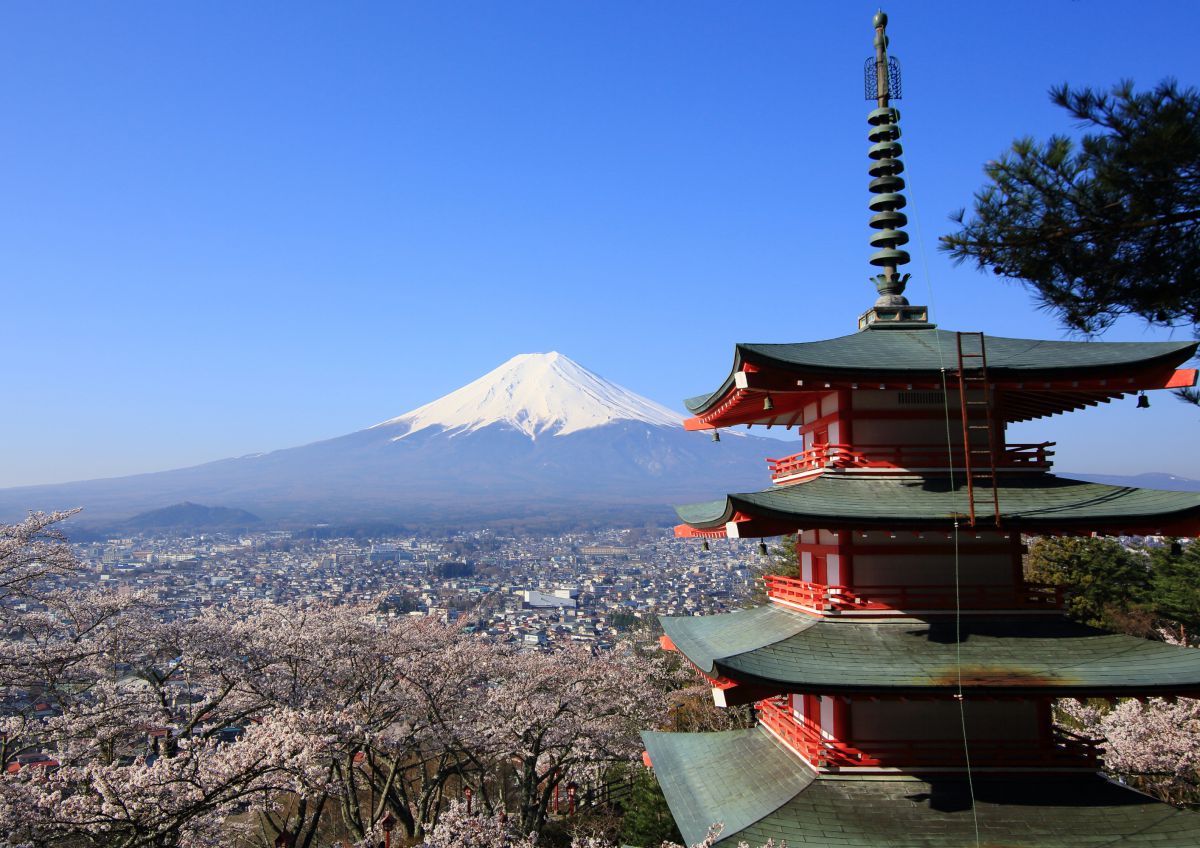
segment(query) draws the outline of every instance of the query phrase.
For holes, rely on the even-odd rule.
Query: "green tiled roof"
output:
[[[844,848],[961,848],[974,845],[977,817],[981,845],[1015,848],[1118,848],[1124,846],[1179,848],[1200,844],[1200,814],[1182,811],[1093,775],[1063,777],[1026,775],[1007,779],[975,776],[973,808],[965,778],[957,775],[930,777],[813,777],[813,773],[760,729],[701,734],[644,734],[654,769],[681,832],[689,845],[702,839],[712,822],[724,822],[720,845],[731,846],[742,840],[759,847],[769,838],[795,846],[838,846]]]
[[[843,619],[822,619],[770,604],[752,609],[704,617],[659,617],[663,628],[678,650],[702,671],[781,692],[846,693],[955,692],[961,670],[963,687],[973,693],[1096,695],[1178,693],[1200,691],[1200,651],[1111,633],[1075,624],[1059,616],[970,617],[963,619],[958,640],[953,619],[908,619],[866,622]]]
[[[673,791],[667,800],[686,844],[691,845],[704,839],[717,811],[727,833],[733,833],[757,822],[790,800],[809,785],[816,775],[767,733],[758,728],[714,733],[678,733],[644,732],[642,737],[660,782],[669,779]]]
[[[718,660],[758,650],[766,646],[792,638],[820,623],[822,619],[797,613],[775,604],[769,604],[718,615],[702,616],[659,616],[660,623],[678,650],[705,673],[713,673]]]
[[[915,377],[924,374],[940,374],[942,368],[953,369],[956,365],[956,332],[933,329],[908,330],[880,329],[820,341],[784,344],[737,344],[733,371],[717,391],[684,402],[693,413],[701,413],[733,386],[733,375],[747,361],[792,372],[868,379],[875,375],[894,378],[901,373]],[[1103,372],[1134,367],[1177,366],[1195,354],[1197,342],[1130,342],[1052,341],[1007,338],[988,335],[986,341],[989,378],[1004,380],[1070,374],[1083,378]]]
[[[954,515],[968,512],[966,483],[960,474],[952,487],[949,476],[880,479],[861,475],[823,474],[809,481],[753,493],[733,494],[720,500],[676,507],[680,519],[694,527],[713,528],[731,520],[735,511],[785,521],[797,527],[833,527],[846,525],[861,529],[913,525],[947,527]],[[1091,529],[1119,529],[1200,516],[1200,493],[1163,491],[1089,483],[1047,474],[999,475],[999,501],[1003,524],[1009,528],[1037,530],[1083,525]],[[990,488],[981,485],[977,489],[977,512],[986,522],[991,520]]]

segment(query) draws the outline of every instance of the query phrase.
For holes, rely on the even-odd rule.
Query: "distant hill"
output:
[[[1117,486],[1178,491],[1200,491],[1200,481],[1161,472],[1149,472],[1136,475],[1119,475],[1079,472],[1061,472],[1058,476]]]
[[[189,501],[141,513],[121,523],[121,528],[133,531],[144,531],[181,530],[200,531],[246,529],[262,523],[262,519],[252,513],[242,509],[215,506],[207,506],[190,502]]]
[[[765,458],[796,452],[800,445],[731,431],[717,444],[705,433],[684,431],[682,415],[600,377],[559,353],[520,354],[466,386],[410,412],[356,432],[317,443],[181,469],[118,478],[0,490],[0,521],[21,519],[28,510],[84,507],[73,526],[114,527],[127,520],[142,527],[191,526],[218,518],[201,514],[195,502],[241,505],[274,526],[389,524],[413,529],[473,525],[545,527],[548,520],[569,526],[633,526],[676,523],[671,505],[718,498],[731,491],[753,491],[771,485]],[[188,509],[162,516],[156,506],[189,501]]]

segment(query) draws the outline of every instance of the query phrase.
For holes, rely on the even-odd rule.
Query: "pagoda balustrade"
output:
[[[799,477],[825,470],[873,470],[877,472],[948,469],[952,464],[957,468],[963,468],[963,450],[957,446],[951,454],[943,447],[904,445],[878,445],[856,448],[849,444],[826,443],[790,456],[776,459],[767,459],[772,480],[777,484],[790,482]],[[1005,445],[998,453],[995,465],[998,470],[1045,470],[1050,468],[1055,442]]]
[[[886,740],[854,739],[853,743],[824,736],[815,725],[795,718],[785,696],[756,702],[759,720],[816,768],[835,770],[846,768],[965,768],[964,749],[962,739]],[[1056,727],[1048,742],[1007,740],[970,740],[969,751],[972,765],[977,767],[1032,768],[1041,767],[1095,770],[1100,768],[1099,740],[1091,739]]]
[[[1016,586],[990,585],[888,585],[855,588],[847,586],[816,583],[785,576],[769,575],[764,577],[768,598],[823,612],[873,612],[915,610],[951,610],[957,607],[974,610],[1059,610],[1063,603],[1063,588],[1058,586],[1022,582]]]

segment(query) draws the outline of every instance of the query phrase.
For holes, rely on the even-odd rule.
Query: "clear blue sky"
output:
[[[6,408],[0,420],[0,485],[59,481],[175,467],[341,435],[401,413],[463,384],[516,353],[558,349],[600,374],[665,404],[713,388],[728,371],[734,341],[795,341],[844,334],[870,302],[863,62],[872,51],[871,4],[772,2],[580,2],[8,3],[0,16],[0,268]],[[981,166],[1019,136],[1071,129],[1044,92],[1061,81],[1106,87],[1126,76],[1146,87],[1167,76],[1198,84],[1194,5],[1160,2],[909,2],[889,2],[891,45],[904,73],[903,124],[914,238],[911,293],[943,327],[1019,336],[1064,337],[1052,317],[1037,313],[1023,289],[948,263],[933,246],[982,180]],[[1148,413],[1126,404],[1027,425],[1017,439],[1060,438],[1060,468],[1120,472],[1163,470],[1200,478],[1200,412],[1161,394]],[[1113,340],[1166,337],[1132,321],[1107,334]]]

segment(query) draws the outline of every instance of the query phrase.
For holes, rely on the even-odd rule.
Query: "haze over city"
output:
[[[727,370],[734,341],[796,341],[848,332],[875,296],[868,278],[862,16],[840,8],[769,2],[741,8],[715,3],[559,5],[462,3],[449,7],[379,4],[340,8],[287,4],[96,7],[21,6],[7,9],[3,58],[6,98],[0,267],[9,283],[5,345],[16,412],[1,422],[0,487],[169,469],[339,436],[402,414],[469,382],[517,353],[560,350],[596,373],[674,410]],[[1170,75],[1192,85],[1198,68],[1184,8],[1175,4],[1049,3],[990,5],[897,2],[890,11],[902,71],[914,300],[928,304],[940,327],[1053,339],[1065,335],[1019,286],[949,264],[934,242],[983,181],[981,167],[1019,136],[1071,131],[1070,123],[1044,94],[1055,83],[1108,87],[1126,76],[1147,87]],[[1167,471],[1200,478],[1200,458],[1176,449],[1194,436],[1197,412],[1164,396],[1145,412],[1128,401],[1105,408],[1101,424],[1088,413],[1015,427],[1017,440],[1059,439],[1058,468],[1099,472]],[[1127,320],[1106,334],[1106,340],[1162,339],[1171,334]],[[1151,418],[1159,438],[1139,436]]]

